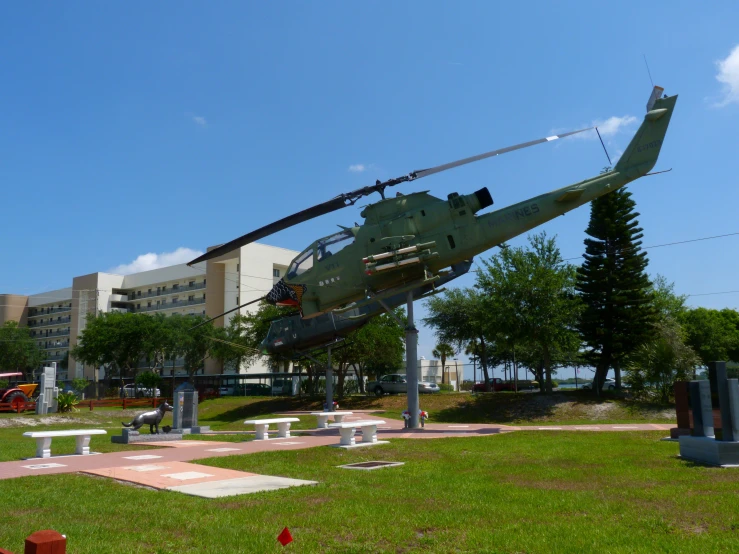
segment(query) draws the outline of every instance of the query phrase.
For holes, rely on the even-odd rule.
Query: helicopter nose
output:
[[[301,298],[306,288],[306,285],[287,285],[282,278],[272,288],[266,297],[266,301],[273,305],[295,306],[299,306]]]

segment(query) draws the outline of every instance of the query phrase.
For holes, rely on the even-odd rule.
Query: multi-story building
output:
[[[99,272],[72,278],[72,287],[28,296],[0,293],[0,325],[9,320],[18,321],[21,326],[28,326],[37,343],[46,353],[46,362],[61,362],[76,344],[80,335],[84,329],[87,315],[111,311],[170,315],[174,314],[215,316],[262,296],[284,275],[290,262],[299,252],[253,243],[194,268],[183,264],[127,275]],[[95,373],[97,368],[86,367],[72,358],[68,364],[67,377],[103,378]],[[236,313],[244,314],[258,309],[256,303],[214,321],[215,326],[225,326]],[[269,371],[265,363],[257,363],[247,368],[239,368],[239,372],[248,373]],[[206,360],[205,373],[222,373],[223,367],[214,360]],[[177,372],[178,365],[175,361],[175,367],[165,369]]]

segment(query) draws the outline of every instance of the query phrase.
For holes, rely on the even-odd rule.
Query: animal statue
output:
[[[165,401],[158,406],[156,410],[142,413],[135,416],[133,420],[129,423],[122,422],[122,425],[126,427],[133,427],[133,430],[137,430],[145,424],[150,425],[150,434],[159,434],[159,424],[167,411],[173,411],[173,407]]]

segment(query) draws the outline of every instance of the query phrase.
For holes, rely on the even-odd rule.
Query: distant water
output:
[[[575,384],[560,384],[558,388],[561,389],[574,389],[576,388]],[[582,388],[582,385],[588,381],[584,381],[582,382],[578,382],[577,387],[578,389]]]

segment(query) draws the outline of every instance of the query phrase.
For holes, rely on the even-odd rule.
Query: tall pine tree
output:
[[[621,369],[626,357],[653,335],[656,321],[656,314],[651,304],[650,282],[645,271],[648,261],[646,253],[641,251],[642,230],[637,221],[638,213],[634,211],[635,203],[626,189],[621,189],[594,200],[591,205],[591,217],[586,233],[592,238],[585,238],[585,261],[578,270],[576,287],[586,306],[580,321],[580,334],[588,349],[587,358],[596,368],[593,389],[599,395],[609,369],[614,368],[617,389],[621,386]]]

